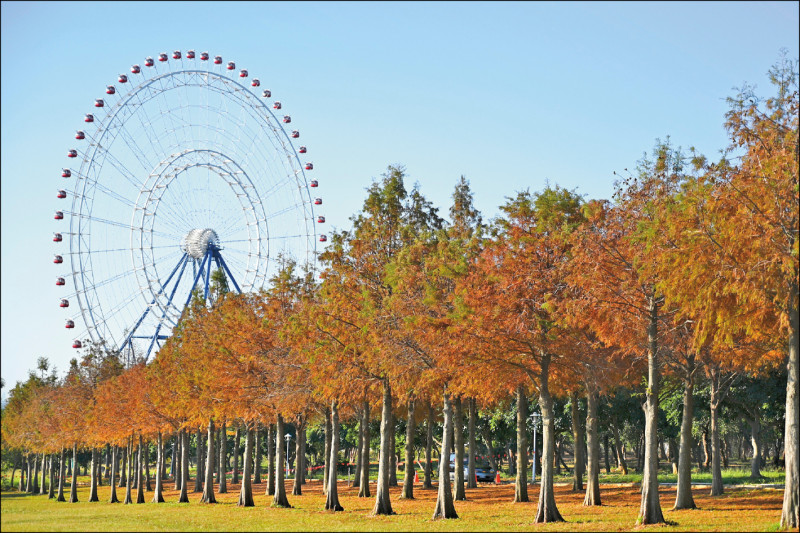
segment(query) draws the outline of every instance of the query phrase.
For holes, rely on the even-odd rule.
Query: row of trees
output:
[[[26,450],[49,453],[105,446],[141,447],[146,439],[158,443],[158,472],[164,471],[163,436],[179,432],[182,500],[187,502],[188,432],[204,426],[208,445],[203,501],[214,502],[214,435],[228,423],[243,428],[245,445],[240,505],[252,505],[251,477],[255,427],[274,425],[275,461],[283,465],[282,437],[287,419],[301,430],[322,413],[326,429],[326,508],[338,512],[337,469],[341,420],[357,417],[364,434],[375,406],[380,410],[380,450],[374,514],[393,514],[389,493],[394,466],[394,416],[407,417],[406,464],[413,463],[413,437],[419,409],[427,419],[429,449],[436,404],[442,414],[441,456],[455,449],[457,466],[463,463],[465,446],[474,469],[476,412],[513,396],[517,410],[516,501],[527,501],[528,398],[534,394],[542,415],[542,471],[536,522],[562,521],[553,490],[555,448],[554,397],[586,397],[585,458],[576,456],[576,465],[586,463],[586,505],[600,505],[600,435],[597,421],[600,398],[623,386],[643,389],[644,429],[642,498],[638,521],[646,524],[664,522],[658,495],[658,424],[661,387],[666,375],[683,383],[676,509],[694,507],[691,488],[692,417],[696,383],[702,374],[709,382],[712,494],[722,494],[719,412],[723,401],[736,381],[786,364],[785,443],[786,486],[781,525],[798,527],[798,127],[797,62],[784,59],[769,72],[777,93],[762,102],[748,87],[731,99],[725,122],[732,144],[717,163],[660,142],[633,172],[619,178],[613,200],[585,200],[574,191],[548,186],[540,192],[521,191],[500,207],[500,217],[484,224],[463,176],[456,187],[447,222],[417,188],[407,191],[403,167],[393,167],[369,188],[362,210],[351,218],[352,230],[334,232],[321,260],[321,279],[284,257],[269,289],[258,294],[228,294],[224,276],[217,274],[209,303],[196,298],[153,363],[124,369],[104,347],[95,347],[58,383],[28,396],[15,388],[3,416],[3,438]],[[441,461],[435,517],[457,518],[452,499],[464,499],[463,471],[456,467],[454,496],[446,461]],[[281,468],[274,469],[274,504],[288,507]],[[407,468],[401,498],[413,498],[413,477]],[[369,494],[367,470],[362,467],[361,492]],[[363,436],[362,466],[367,464],[369,437]],[[156,476],[156,501],[160,500],[160,476]]]

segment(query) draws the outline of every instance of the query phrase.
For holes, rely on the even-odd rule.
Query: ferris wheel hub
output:
[[[191,229],[183,239],[180,248],[190,256],[196,259],[200,259],[204,258],[208,250],[209,246],[220,247],[219,237],[213,229],[205,228],[207,229]]]

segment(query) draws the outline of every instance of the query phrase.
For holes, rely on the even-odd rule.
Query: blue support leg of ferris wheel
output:
[[[178,269],[183,264],[184,268],[189,255],[185,252],[181,258],[165,281],[161,288],[153,299],[150,304],[136,323],[125,340],[120,346],[119,351],[122,352],[126,345],[128,345],[133,337],[135,332],[144,320],[157,299],[165,289]],[[184,270],[181,269],[181,276]],[[180,275],[178,281],[179,283]]]
[[[154,344],[157,343],[160,349],[161,345],[157,342],[159,339],[159,333],[166,317],[167,311],[172,304],[172,301],[177,290],[188,260],[184,262],[177,280],[170,294],[166,304],[163,309],[162,316],[160,320],[144,358],[145,363],[148,360]]]
[[[184,309],[188,306],[193,294],[198,281],[201,276],[203,272],[206,260],[209,257],[206,255],[203,260],[195,276],[191,289],[183,307]]]
[[[233,284],[238,293],[242,292],[235,279],[229,269],[221,254],[217,250],[215,255],[218,260],[222,265],[229,278]]]
[[[214,254],[213,246],[209,246],[206,252],[207,268],[205,279],[204,298],[207,302],[209,294],[209,285],[211,272],[211,268],[212,258]]]

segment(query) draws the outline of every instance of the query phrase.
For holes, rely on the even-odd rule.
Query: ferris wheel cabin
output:
[[[298,151],[303,154],[306,153],[307,153],[307,148],[304,146],[300,146]]]
[[[134,74],[138,74],[141,72],[141,68],[140,67],[138,64],[131,66],[131,72]]]
[[[200,59],[203,61],[207,61],[209,58],[209,53],[207,52],[202,52],[200,56]]]
[[[121,83],[127,83],[127,75],[121,74],[120,74],[118,78],[118,82]]]
[[[311,180],[309,185],[311,186],[309,187],[318,187],[318,181],[316,180]]]
[[[62,199],[66,198],[67,195],[65,190],[58,190],[57,194],[57,198]]]
[[[327,236],[323,234],[321,236],[320,234],[319,241],[322,242],[326,242],[327,240]]]
[[[65,324],[65,328],[68,329],[72,329],[76,326],[74,326],[74,321],[70,320],[67,320]]]
[[[300,134],[298,130],[293,130],[291,134],[291,137],[294,138],[299,138]]]
[[[60,307],[62,308],[66,308],[69,307],[69,301],[66,299],[61,299],[60,303]]]
[[[242,69],[241,71],[240,69],[239,77],[244,78],[248,77],[248,72],[246,69]]]
[[[313,163],[309,162],[307,162],[305,166],[305,170],[312,170],[313,168]]]
[[[85,138],[85,134],[84,132],[79,130],[79,131],[76,132],[75,139],[80,140],[86,139]]]
[[[235,62],[231,61],[227,63],[227,70],[234,70],[235,68]]]
[[[86,114],[83,122],[90,123],[94,122],[94,118],[92,114]]]
[[[273,105],[273,109],[281,109],[282,107],[282,105],[280,101],[275,101]]]
[[[257,79],[253,79],[251,83],[251,86],[256,87],[260,86],[260,81]]]
[[[322,203],[322,199],[320,198],[315,198],[314,203],[316,205],[321,205]]]
[[[62,277],[57,277],[56,284],[58,286],[64,286],[65,284],[65,279]]]
[[[215,56],[214,60],[214,64],[218,64],[218,65],[222,63],[222,59],[221,56]]]
[[[321,215],[319,215],[317,219],[317,223],[325,223],[325,217]]]
[[[69,169],[62,169],[62,177],[67,178],[69,178],[71,175],[71,170]]]
[[[267,98],[271,97],[271,91],[266,89],[264,91],[263,89],[262,97]]]
[[[72,149],[68,151],[68,157],[71,158],[76,158],[77,156],[77,151],[74,149]]]
[[[154,65],[154,61],[152,57],[147,57],[145,60],[145,66],[149,67],[153,67]]]
[[[176,49],[173,53],[173,59],[181,59],[181,52],[177,50]]]
[[[54,233],[53,242],[62,242],[63,238],[61,233]]]
[[[63,212],[61,211],[56,211],[55,214],[54,219],[59,220],[63,219],[64,217]]]
[[[193,50],[188,50],[187,53],[187,59],[195,59],[195,51]]]
[[[159,61],[162,62],[166,62],[168,59],[168,57],[166,53],[160,53],[159,56]]]
[[[72,347],[76,349],[78,349],[82,347],[82,345],[80,341],[79,340],[75,340],[73,343]]]
[[[114,86],[112,85],[108,85],[106,90],[106,94],[112,95],[116,93],[116,90]]]
[[[62,256],[58,255],[55,255],[54,258],[53,262],[56,264],[60,264],[63,263],[63,259]]]

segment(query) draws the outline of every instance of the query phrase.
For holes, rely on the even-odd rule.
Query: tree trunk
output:
[[[181,429],[180,434],[181,445],[180,464],[180,468],[181,486],[180,490],[179,503],[189,503],[188,494],[188,482],[189,460],[189,451],[188,434],[185,429]]]
[[[109,503],[119,503],[119,501],[116,490],[117,464],[118,447],[115,444],[111,449],[111,459],[110,472],[109,483],[111,491],[110,492],[110,498]]]
[[[143,458],[143,439],[141,433],[139,436],[139,441],[137,451],[136,479],[137,483],[137,504],[145,503],[144,492],[144,485],[142,479],[142,472],[143,468],[142,464]]]
[[[134,464],[132,446],[132,437],[128,437],[125,455],[126,453],[126,482],[125,486],[126,490],[124,504],[133,504],[132,495],[132,491],[134,479],[132,468]]]
[[[361,466],[359,492],[358,497],[370,497],[369,479],[370,465],[370,444],[369,421],[369,403],[365,400],[363,403],[363,417],[362,421],[363,433],[363,438],[361,458]]]
[[[182,482],[183,476],[181,475],[182,455],[181,450],[183,443],[182,434],[182,430],[176,431],[175,442],[173,446],[174,476],[174,490],[180,491],[182,487]]]
[[[149,465],[149,451],[150,445],[149,441],[144,444],[143,456],[145,472],[145,491],[152,491],[151,485],[151,481]]]
[[[702,443],[704,459],[702,466],[702,470],[708,470],[711,464],[711,454],[709,434],[709,428],[707,424],[703,429],[702,434]]]
[[[31,490],[31,494],[37,494],[39,491],[39,480],[40,462],[38,454],[33,455],[34,460],[33,464],[34,466],[33,473],[31,477],[32,483]]]
[[[476,467],[476,456],[477,452],[476,445],[476,425],[477,415],[476,402],[475,398],[468,398],[468,465],[467,488],[477,488]]]
[[[49,478],[48,499],[55,499],[55,469],[56,455],[51,453],[49,464]],[[10,485],[13,486],[13,471]]]
[[[426,460],[424,473],[423,488],[427,489],[432,488],[432,457],[433,435],[433,426],[435,413],[431,402],[428,402],[428,414],[426,428]]]
[[[585,459],[583,454],[584,430],[580,420],[580,411],[577,391],[572,391],[571,396],[572,429],[574,444],[573,490],[577,492],[583,491],[583,480]]]
[[[338,403],[333,400],[330,410],[330,421],[326,424],[327,436],[330,436],[330,453],[327,458],[328,467],[327,484],[327,493],[325,509],[334,512],[342,511],[344,510],[339,501],[338,495],[337,476],[338,452],[340,440],[339,433],[339,426]]]
[[[153,497],[151,501],[153,503],[164,503],[163,492],[164,465],[165,459],[164,454],[163,437],[160,430],[157,435],[157,463],[155,481],[155,489]]]
[[[606,472],[607,474],[611,472],[609,456],[609,437],[607,431],[604,435],[604,459]]]
[[[46,494],[46,489],[47,455],[43,453],[41,460],[41,477],[39,490],[39,494],[42,495]]]
[[[90,476],[90,493],[88,501],[91,502],[98,502],[99,500],[97,490],[97,474],[98,458],[96,449],[92,447],[91,451]]]
[[[390,450],[391,448],[389,467],[389,486],[394,487],[398,486],[396,471],[397,471],[396,435],[396,418],[393,412],[391,413],[390,428]]]
[[[364,433],[363,412],[361,412],[359,422],[358,441],[357,448],[355,453],[356,457],[356,466],[351,487],[360,488],[361,482],[361,474],[363,455],[364,443],[363,445],[364,437]]]
[[[528,403],[524,388],[521,384],[517,389],[517,461],[514,502],[530,502],[527,489],[527,429],[526,424],[528,416]]]
[[[252,470],[253,458],[254,432],[247,424],[245,427],[245,450],[243,460],[243,468],[241,488],[238,506],[245,507],[253,507],[254,503],[252,489]]]
[[[262,442],[260,426],[256,425],[254,430],[254,468],[253,466],[254,475],[253,484],[259,484],[262,482],[261,477],[261,465],[262,457],[261,452]]]
[[[59,464],[58,485],[58,492],[57,496],[56,501],[61,502],[65,502],[64,491],[65,469],[66,451],[63,446],[61,449]],[[20,478],[20,485],[22,482],[22,471],[21,469]],[[116,495],[113,488],[112,489],[112,494]]]
[[[202,480],[202,433],[200,427],[195,430],[196,446],[195,460],[196,468],[196,472],[193,493],[200,493],[203,491]]]
[[[542,467],[538,507],[534,523],[560,522],[564,521],[557,508],[554,495],[553,478],[553,466],[555,453],[555,429],[554,424],[553,401],[549,391],[549,366],[551,359],[551,354],[541,354],[541,369],[539,389],[539,400],[542,417]]]
[[[286,494],[284,480],[284,467],[285,461],[282,442],[284,428],[283,417],[279,414],[277,418],[277,422],[275,436],[276,460],[275,469],[275,489],[274,493],[273,506],[284,507],[291,507],[288,501]]]
[[[216,500],[214,492],[214,465],[217,461],[217,456],[214,449],[215,426],[213,421],[210,417],[207,428],[208,442],[206,457],[205,480],[203,492],[200,502],[214,504]]]
[[[796,278],[790,284],[788,307],[788,319],[790,332],[788,350],[786,400],[784,438],[785,473],[785,486],[780,528],[797,530],[800,525],[800,466],[798,456],[800,449],[798,433],[800,429],[800,395],[798,391],[798,383],[800,379],[800,364],[798,360],[798,344],[800,340],[800,316],[797,305],[798,285]]]
[[[240,429],[238,425],[237,425],[234,436],[233,447],[233,457],[232,480],[233,484],[239,483],[239,457],[240,435]]]
[[[219,478],[219,494],[227,493],[227,466],[226,462],[227,452],[227,433],[226,422],[224,419],[220,431],[219,470],[218,474]]]
[[[302,442],[302,436],[305,431],[305,422],[302,416],[298,416],[298,421],[295,426],[296,430],[295,449],[295,473],[292,494],[295,495],[302,495],[302,474],[304,469],[303,460],[304,458]]]
[[[712,483],[710,496],[718,496],[723,494],[724,490],[721,473],[721,465],[719,419],[719,410],[722,394],[724,394],[720,389],[720,370],[714,366],[710,367],[711,378],[710,405],[711,447],[711,456]]]
[[[611,415],[611,427],[614,440],[614,449],[617,462],[622,471],[622,475],[628,475],[628,469],[624,451],[622,447],[619,432],[619,427],[617,422],[616,415]]]
[[[692,433],[694,406],[693,390],[695,365],[693,355],[687,358],[688,364],[688,373],[684,381],[683,406],[680,439],[680,450],[678,454],[677,494],[673,510],[696,508],[692,493],[691,479],[692,457],[691,451],[692,447]]]
[[[409,399],[407,406],[408,413],[407,420],[405,451],[405,458],[404,481],[400,498],[403,499],[414,499],[413,489],[414,477],[416,472],[416,468],[414,464],[414,449],[413,445],[415,429],[415,425],[414,412],[415,404],[413,399]]]
[[[650,322],[648,326],[648,385],[646,393],[645,438],[644,463],[641,504],[637,523],[643,525],[661,523],[665,522],[660,505],[658,490],[658,462],[657,439],[659,379],[659,365],[657,348],[657,331],[658,309],[655,299],[650,297]]]
[[[454,412],[454,429],[453,433],[454,437],[455,456],[454,475],[454,500],[459,501],[466,501],[464,482],[464,458],[465,452],[463,414],[463,410],[461,397],[457,396],[453,402]]]
[[[327,495],[328,487],[328,481],[330,472],[331,464],[330,460],[331,456],[332,436],[332,416],[331,409],[326,407],[325,412],[325,431],[324,454],[323,483],[323,494]],[[326,502],[326,509],[328,509],[328,505]],[[337,467],[333,464],[333,468]]]
[[[491,467],[495,472],[499,473],[499,467],[494,451],[494,447],[492,442],[491,435],[489,430],[488,423],[482,424],[482,431],[483,439],[485,443]]]
[[[600,461],[599,438],[597,431],[597,417],[598,395],[594,387],[589,385],[586,392],[587,402],[586,431],[588,463],[587,482],[585,497],[583,504],[586,506],[597,506],[602,505],[599,482]]]
[[[452,418],[452,409],[449,394],[445,391],[443,395],[443,410],[444,420],[442,444],[439,462],[439,487],[435,510],[434,509],[433,519],[445,518],[444,519],[458,518],[454,505],[449,476],[449,451],[452,445],[450,438],[453,423]]]
[[[177,487],[176,457],[177,459],[176,450],[178,443],[177,431],[171,447],[170,473],[170,477],[175,481]]]
[[[267,446],[268,458],[268,476],[266,494],[268,496],[274,496],[276,491],[276,457],[275,453],[276,447],[276,443],[279,447],[278,437],[273,423],[268,426]]]
[[[73,456],[72,479],[71,483],[70,492],[69,503],[74,503],[78,502],[77,491],[77,480],[78,470],[77,459],[78,447],[76,442],[73,446]]]
[[[391,441],[392,407],[392,397],[390,384],[388,379],[384,377],[383,384],[383,394],[382,407],[379,462],[377,486],[376,491],[376,501],[371,515],[391,515],[395,514],[391,507],[389,488],[389,473],[390,455],[394,453],[394,448]],[[368,485],[362,478],[362,487]],[[365,463],[368,467],[369,463],[367,454]],[[368,471],[367,467],[364,471]]]
[[[24,457],[21,459],[20,474],[18,489],[19,492],[22,492],[27,489],[26,484],[26,476],[28,465],[27,458]]]

